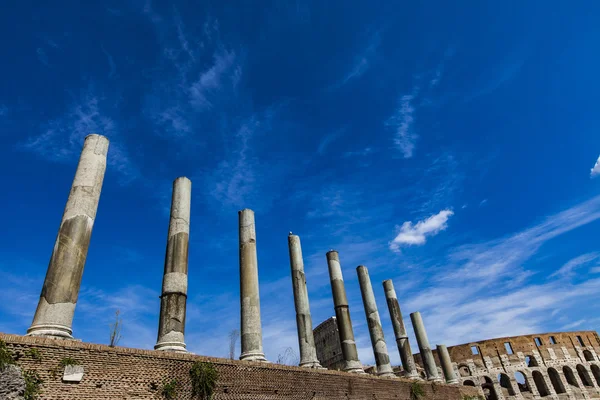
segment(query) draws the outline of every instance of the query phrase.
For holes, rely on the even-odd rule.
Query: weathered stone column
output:
[[[383,283],[386,299],[391,320],[395,335],[396,341],[402,364],[402,365],[407,377],[413,379],[421,379],[417,371],[412,352],[397,297],[392,280],[385,280]]]
[[[420,352],[427,378],[427,380],[436,381],[440,381],[434,357],[430,347],[428,339],[423,322],[422,318],[419,312],[413,312],[410,316]]]
[[[359,360],[350,316],[348,303],[338,253],[337,251],[332,250],[326,253],[335,309],[336,317],[342,350],[345,365],[343,369],[345,371],[355,373],[365,373]]]
[[[54,247],[36,311],[31,325],[27,332],[27,335],[72,338],[72,322],[96,214],[106,166],[109,142],[106,137],[92,133],[86,137]]]
[[[249,209],[245,209],[238,212],[239,216],[239,238],[240,278],[241,322],[241,351],[240,360],[257,361],[266,361],[263,353],[259,290],[257,253],[256,250],[256,237],[254,212]]]
[[[162,289],[157,344],[153,347],[158,350],[185,352],[186,348],[184,340],[187,295],[188,277],[188,258],[191,200],[191,181],[185,177],[179,177],[173,183],[173,187],[169,226]]]
[[[457,384],[458,382],[455,372],[453,368],[451,359],[448,351],[446,345],[437,345],[437,352],[440,362],[445,379],[448,384]]]
[[[391,366],[388,352],[374,294],[368,270],[365,266],[361,265],[357,267],[357,271],[360,287],[372,345],[377,368],[377,375],[387,377],[396,377]]]
[[[300,238],[290,232],[288,239],[288,243],[294,296],[300,355],[300,361],[299,366],[313,368],[323,368],[320,364],[317,358],[308,295],[304,269]]]

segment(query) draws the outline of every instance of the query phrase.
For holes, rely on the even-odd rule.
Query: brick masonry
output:
[[[310,370],[273,364],[241,361],[184,354],[97,345],[68,340],[28,337],[0,333],[0,339],[6,342],[9,348],[17,358],[18,365],[24,369],[37,371],[43,381],[41,400],[70,400],[161,399],[161,390],[165,382],[176,379],[181,383],[177,399],[191,399],[191,389],[189,377],[189,369],[195,361],[211,362],[220,373],[214,400],[227,399],[398,399],[411,400],[411,381],[402,379],[392,380],[370,376],[358,376],[343,372],[323,370]],[[461,400],[465,397],[477,396],[480,392],[476,388],[460,386],[444,385],[421,382],[424,393],[423,400]],[[77,360],[85,371],[82,381],[78,383],[62,383],[62,370],[59,366],[61,360],[68,357]],[[43,357],[40,361],[33,360],[27,353],[28,348],[37,348]]]

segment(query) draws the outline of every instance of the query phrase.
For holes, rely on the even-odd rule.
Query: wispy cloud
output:
[[[462,343],[477,339],[524,334],[549,328],[546,315],[558,307],[568,309],[584,298],[590,301],[590,296],[597,297],[600,286],[600,279],[589,279],[579,283],[566,283],[562,276],[553,276],[545,283],[539,284],[531,283],[528,278],[535,274],[534,270],[526,268],[527,261],[545,244],[572,230],[600,219],[600,195],[587,201],[550,216],[533,226],[505,237],[481,243],[460,246],[450,251],[443,268],[429,270],[431,287],[420,290],[405,303],[409,310],[421,310],[429,324],[433,340],[443,340],[450,344]]]
[[[200,77],[190,85],[189,92],[191,104],[198,110],[206,110],[212,108],[213,104],[212,96],[219,91],[224,83],[223,81],[227,72],[231,72],[230,78],[227,83],[231,86],[236,85],[240,77],[236,75],[235,61],[236,57],[235,52],[230,52],[219,50],[214,56],[214,61],[211,67],[201,72]],[[238,66],[237,73],[241,72]]]
[[[331,144],[336,140],[343,134],[345,130],[344,129],[340,129],[333,132],[324,136],[321,140],[318,147],[317,151],[319,155],[323,155],[329,146]]]
[[[390,242],[390,249],[394,251],[399,251],[401,246],[421,245],[425,244],[427,237],[433,236],[446,229],[448,218],[454,214],[452,210],[446,209],[414,224],[410,220],[403,223],[397,236]]]
[[[584,254],[570,260],[566,263],[558,270],[549,276],[552,277],[559,276],[564,277],[568,277],[572,275],[575,270],[596,260],[600,259],[600,252],[594,252],[590,253]]]
[[[413,126],[415,118],[414,117],[415,108],[412,103],[415,97],[415,94],[406,94],[400,97],[399,105],[395,113],[385,122],[385,126],[392,129],[394,132],[394,144],[401,152],[404,158],[412,158],[415,147],[415,143],[418,137],[414,130]]]
[[[591,170],[590,176],[592,177],[595,177],[600,175],[600,155]]]
[[[126,184],[137,178],[140,174],[131,160],[121,138],[116,121],[109,116],[113,107],[100,96],[96,95],[92,89],[88,89],[76,101],[72,103],[63,115],[49,122],[42,127],[42,133],[29,139],[19,145],[21,149],[35,153],[44,158],[56,162],[76,162],[86,136],[92,133],[101,134],[108,137],[111,142],[108,155],[108,166],[120,172],[121,183]]]
[[[46,53],[43,48],[37,48],[36,51],[37,56],[39,61],[46,66],[49,66],[48,58]]]
[[[110,68],[108,77],[111,78],[115,76],[116,70],[116,65],[112,56],[104,47],[105,46],[101,46],[102,51],[106,57]]]
[[[352,67],[337,86],[342,86],[353,80],[357,79],[367,72],[371,65],[372,61],[381,42],[381,31],[377,31],[369,37],[366,47],[365,47],[355,55]]]

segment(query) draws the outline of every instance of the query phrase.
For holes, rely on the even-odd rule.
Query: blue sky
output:
[[[0,16],[0,35],[4,55],[0,70],[0,177],[3,183],[0,212],[4,240],[0,241],[0,332],[25,333],[33,315],[84,137],[94,131],[111,139],[108,167],[74,321],[74,335],[85,341],[107,343],[114,311],[120,308],[124,324],[122,345],[149,349],[155,344],[172,180],[181,175],[191,178],[193,190],[186,341],[190,350],[204,355],[227,356],[228,332],[239,326],[237,210],[248,207],[256,211],[260,285],[265,352],[272,361],[289,346],[298,349],[287,246],[289,230],[301,236],[314,325],[334,314],[325,255],[332,248],[339,250],[361,359],[370,364],[373,360],[355,269],[361,263],[369,268],[393,362],[399,363],[380,281],[393,278],[408,325],[410,312],[421,311],[432,342],[450,345],[492,337],[554,330],[597,329],[600,319],[600,151],[598,21],[600,6],[594,2],[571,4],[540,2],[474,2],[465,8],[434,1],[411,4],[360,2],[207,2],[191,5],[186,2],[110,1],[29,7],[23,1],[6,6]]]

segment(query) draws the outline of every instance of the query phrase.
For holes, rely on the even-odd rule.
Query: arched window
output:
[[[592,373],[596,381],[596,382],[600,387],[600,367],[597,367],[599,366],[595,364],[591,364],[591,367]]]
[[[562,381],[558,372],[553,368],[549,368],[548,370],[548,374],[550,378],[552,385],[554,389],[557,394],[566,393],[566,391]]]
[[[503,394],[506,396],[514,396],[515,394],[512,384],[510,380],[509,376],[501,372],[498,376],[498,380],[500,384],[500,385],[503,389]]]
[[[468,386],[473,386],[474,388],[475,384],[472,380],[465,380],[463,383],[463,385]]]
[[[586,361],[595,361],[595,360],[592,353],[588,350],[584,350],[583,353],[584,357]]]
[[[481,376],[480,379],[482,383],[481,386],[483,390],[486,400],[498,400],[498,396],[497,395],[494,387],[493,382],[490,377],[486,376]]]
[[[529,355],[526,355],[525,358],[525,362],[528,367],[535,367],[539,366],[536,360],[533,356]]]
[[[540,394],[541,398],[549,395],[550,394],[544,378],[540,371],[533,371],[532,374],[533,379],[537,389]]]
[[[589,374],[587,370],[583,365],[579,364],[576,367],[579,376],[584,386],[593,386]]]
[[[578,384],[573,372],[571,368],[567,366],[563,366],[563,374],[564,374],[568,384],[571,386],[578,387]]]
[[[518,371],[517,370],[514,375],[518,385],[520,392],[531,392],[527,380],[525,376],[522,372]]]
[[[471,376],[471,372],[468,366],[464,364],[462,364],[458,366],[459,373],[461,377],[464,377]]]

